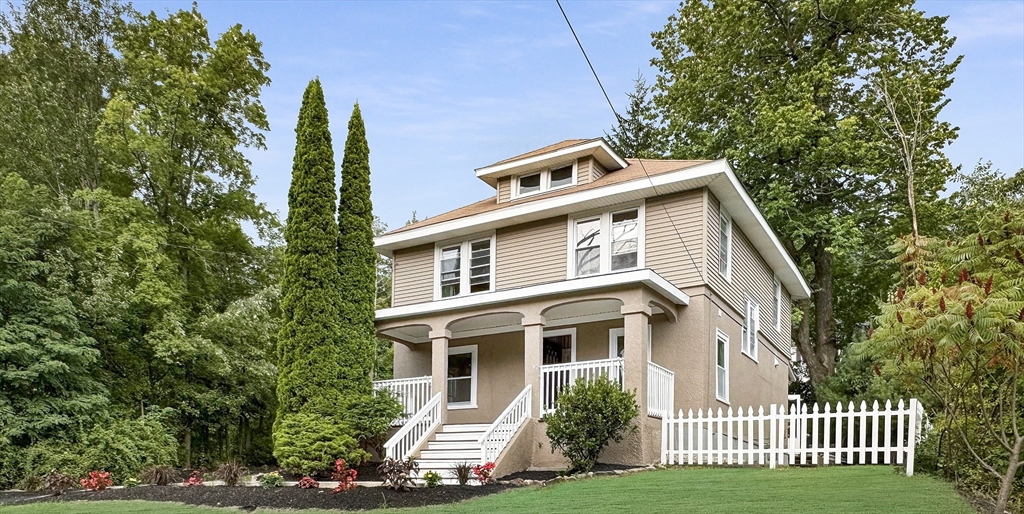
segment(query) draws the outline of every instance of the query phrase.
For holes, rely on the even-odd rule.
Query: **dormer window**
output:
[[[513,181],[513,198],[518,198],[566,187],[576,184],[576,161],[571,164],[563,165],[538,172],[516,176]]]

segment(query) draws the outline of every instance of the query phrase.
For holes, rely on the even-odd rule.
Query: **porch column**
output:
[[[542,363],[543,331],[546,319],[542,316],[525,316],[522,321],[524,329],[524,386],[532,384],[532,417],[539,418],[541,410],[541,393],[542,387],[540,370]]]
[[[636,391],[636,401],[639,407],[641,421],[647,417],[647,375],[649,358],[647,341],[648,319],[652,313],[648,307],[641,305],[626,305],[621,308],[624,319],[624,389]]]
[[[447,394],[448,350],[449,342],[452,333],[448,330],[432,331],[428,332],[431,340],[431,348],[432,352],[431,359],[432,395],[441,393],[441,423],[445,424],[447,416]]]

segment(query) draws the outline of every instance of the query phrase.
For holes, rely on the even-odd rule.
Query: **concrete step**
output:
[[[434,470],[439,472],[443,475],[450,472],[455,465],[464,462],[474,465],[479,464],[479,454],[476,458],[450,459],[416,459],[419,466],[420,474],[430,470]]]
[[[441,432],[445,433],[466,432],[475,432],[482,433],[490,427],[490,424],[446,424],[441,427]]]
[[[478,449],[450,450],[424,450],[420,452],[419,461],[441,460],[451,460],[458,461],[474,459],[479,459],[482,450]]]

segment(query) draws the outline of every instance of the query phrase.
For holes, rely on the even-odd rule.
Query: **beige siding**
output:
[[[510,201],[511,185],[512,177],[503,177],[498,179],[497,186],[497,203],[504,203]]]
[[[588,157],[580,158],[577,162],[577,185],[581,185],[586,184],[592,181],[592,167],[593,159]]]
[[[784,349],[792,345],[790,332],[784,322],[781,332],[775,329],[773,306],[774,284],[774,272],[763,260],[743,233],[734,222],[732,226],[732,257],[731,280],[727,282],[719,272],[719,230],[720,210],[718,200],[709,193],[707,224],[708,258],[707,274],[711,287],[731,306],[740,313],[744,313],[746,299],[751,298],[760,305],[760,335]]]
[[[496,289],[500,290],[562,280],[566,279],[567,245],[567,217],[558,217],[501,229],[496,232]]]
[[[393,290],[393,307],[431,301],[433,300],[434,244],[428,244],[407,249],[397,250],[394,255]]]
[[[592,160],[591,175],[591,181],[597,180],[608,172],[600,163],[595,160]]]
[[[645,210],[645,265],[680,288],[701,284],[700,271],[703,259],[703,246],[702,242],[704,229],[703,194],[700,189],[677,194],[669,195],[647,200]]]

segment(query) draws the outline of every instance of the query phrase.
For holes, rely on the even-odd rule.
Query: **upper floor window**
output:
[[[526,196],[573,185],[576,183],[576,162],[572,164],[524,175],[517,176],[513,181],[513,198],[517,198]]]
[[[732,234],[732,221],[723,208],[720,213],[719,242],[719,272],[727,281],[731,280]]]
[[[578,277],[642,267],[642,228],[643,206],[625,210],[602,213],[570,220],[570,277]]]
[[[494,237],[490,236],[485,238],[437,245],[435,293],[435,298],[445,298],[492,291],[494,286],[494,262],[493,255]]]
[[[743,325],[741,345],[741,352],[756,360],[757,358],[757,335],[759,331],[759,306],[755,301],[748,299],[746,303],[745,314]]]
[[[783,317],[782,308],[782,289],[780,281],[776,277],[774,280],[774,292],[773,296],[774,300],[774,316],[775,328],[778,332],[782,332],[782,321]]]

